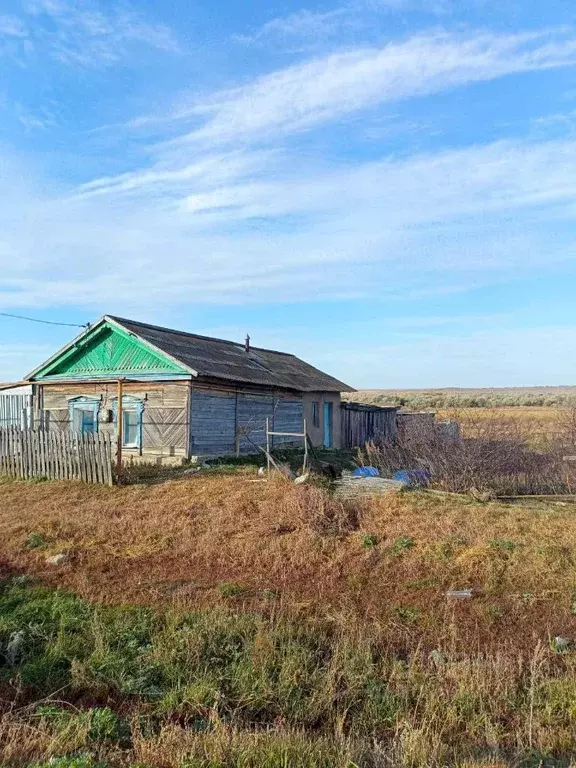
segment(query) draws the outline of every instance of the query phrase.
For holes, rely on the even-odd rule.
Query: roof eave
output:
[[[91,335],[102,325],[106,323],[121,330],[123,334],[128,334],[138,339],[140,343],[152,350],[155,354],[159,354],[166,358],[192,376],[198,376],[198,372],[189,366],[127,328],[110,316],[104,315],[95,322],[85,329],[67,344],[61,348],[48,359],[38,366],[30,373],[24,377],[24,381],[31,383],[36,381],[36,376],[42,370],[47,368],[60,357],[68,352],[80,343],[83,338],[89,334]]]
[[[49,366],[61,356],[74,347],[84,336],[93,331],[105,321],[105,316],[104,316],[86,328],[69,342],[58,350],[49,358],[24,377],[24,381],[30,382],[34,381],[36,375],[43,369]]]

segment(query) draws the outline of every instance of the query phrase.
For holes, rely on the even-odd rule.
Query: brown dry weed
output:
[[[353,504],[344,504],[316,486],[295,486],[279,478],[266,484],[248,473],[225,475],[209,472],[156,485],[109,488],[70,483],[0,483],[0,556],[6,569],[36,575],[51,585],[68,588],[86,599],[110,603],[138,603],[162,607],[200,607],[222,602],[268,611],[311,614],[331,621],[379,625],[394,645],[447,643],[474,648],[508,644],[515,652],[556,635],[576,636],[574,548],[576,544],[576,516],[572,505],[540,504],[514,506],[497,503],[479,504],[462,497],[422,493],[392,494]],[[65,551],[71,554],[68,562],[60,566],[47,565],[46,556]],[[446,590],[473,588],[473,599],[448,599]]]

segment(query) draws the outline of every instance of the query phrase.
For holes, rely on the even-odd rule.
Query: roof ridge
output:
[[[152,329],[177,334],[190,337],[223,343],[242,348],[243,346],[242,342],[236,342],[228,339],[224,339],[217,337],[204,335],[167,327],[152,324],[113,315],[104,316],[121,324],[128,323]],[[251,345],[249,349],[264,352],[269,352],[280,355],[295,357],[294,353],[283,352],[279,350],[259,347]]]

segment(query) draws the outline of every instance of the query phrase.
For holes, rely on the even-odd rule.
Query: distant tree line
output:
[[[416,410],[436,410],[456,408],[490,408],[524,406],[549,407],[561,407],[572,406],[576,404],[576,393],[549,393],[545,394],[513,392],[500,393],[496,391],[492,393],[480,394],[465,393],[461,394],[434,392],[394,393],[376,393],[369,397],[365,395],[360,398],[355,394],[352,399],[384,406],[400,406]]]

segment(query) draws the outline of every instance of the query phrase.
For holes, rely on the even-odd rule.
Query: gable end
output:
[[[30,375],[30,379],[37,381],[43,380],[113,378],[134,376],[143,377],[173,376],[189,378],[192,374],[191,370],[171,358],[136,336],[111,323],[104,321],[88,331]]]

